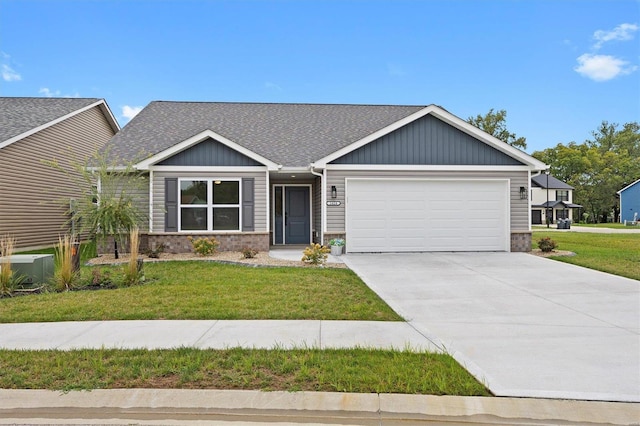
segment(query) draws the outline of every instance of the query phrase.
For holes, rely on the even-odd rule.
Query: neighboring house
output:
[[[192,250],[186,236],[213,235],[221,242],[220,250],[237,250],[246,247],[267,251],[271,245],[306,245],[313,241],[326,244],[333,237],[346,237],[348,252],[474,251],[529,251],[531,246],[530,205],[527,195],[531,174],[548,168],[545,164],[486,133],[437,106],[388,106],[177,102],[151,102],[107,144],[108,152],[123,163],[132,159],[137,169],[149,172],[149,190],[146,201],[149,207],[148,244],[152,247],[163,242],[171,252]]]
[[[639,179],[617,192],[620,199],[620,223],[632,222],[636,222],[640,221],[640,179]]]
[[[95,154],[120,129],[105,101],[100,99],[60,98],[22,98],[0,97],[0,236],[9,235],[15,237],[17,248],[26,249],[50,246],[58,242],[58,236],[68,231],[64,223],[69,219],[65,212],[70,204],[63,206],[63,202],[79,196],[77,185],[69,179],[67,175],[44,164],[43,161],[57,160],[61,167],[71,171],[71,163],[76,161],[82,164],[91,155]]]
[[[573,187],[558,179],[549,174],[542,173],[531,178],[531,197],[532,201],[531,220],[531,224],[545,224],[548,218],[550,223],[554,223],[559,219],[569,219],[573,221],[573,210],[583,206],[573,203]]]

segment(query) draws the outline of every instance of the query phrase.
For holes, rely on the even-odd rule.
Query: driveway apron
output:
[[[570,399],[640,402],[640,281],[620,277],[523,253],[409,253],[405,254],[350,254],[342,257],[347,265],[417,330],[445,349],[498,396],[563,398]]]

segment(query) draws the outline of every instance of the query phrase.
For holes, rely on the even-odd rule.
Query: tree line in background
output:
[[[597,129],[592,132],[592,138],[581,143],[571,142],[567,144],[559,143],[554,147],[533,152],[532,156],[550,166],[550,174],[574,187],[574,203],[584,206],[582,221],[595,223],[611,221],[617,221],[619,216],[619,204],[616,192],[640,178],[640,124],[636,122],[625,123],[621,128],[619,124],[603,121]],[[467,121],[503,141],[519,149],[526,149],[526,139],[509,132],[506,126],[506,110],[495,111],[491,109],[487,114],[470,117]]]

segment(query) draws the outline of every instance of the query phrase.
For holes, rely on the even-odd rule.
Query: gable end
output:
[[[208,138],[156,164],[158,165],[169,166],[231,166],[235,167],[252,166],[261,166],[262,164],[247,156],[217,141],[212,138]]]
[[[330,164],[420,165],[523,165],[523,163],[431,115],[427,114],[423,117],[404,126],[334,160]]]

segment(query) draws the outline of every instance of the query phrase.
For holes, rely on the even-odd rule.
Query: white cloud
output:
[[[144,107],[138,106],[133,107],[126,105],[122,107],[122,117],[127,118],[125,119],[130,120],[136,116],[143,108]]]
[[[639,30],[639,26],[635,24],[624,23],[619,25],[612,30],[608,31],[603,30],[599,30],[595,31],[593,37],[596,41],[593,47],[597,50],[601,48],[604,43],[611,41],[617,40],[621,41],[632,40],[634,36],[633,33]]]
[[[622,75],[630,74],[639,68],[634,65],[630,65],[629,62],[625,61],[609,55],[596,55],[587,53],[577,57],[578,65],[573,69],[578,73],[595,81],[607,81]]]
[[[8,82],[19,81],[22,79],[20,74],[19,74],[15,71],[8,65],[2,63],[1,70],[2,79]]]
[[[80,96],[81,95],[77,92],[73,94],[68,94],[62,95],[60,90],[51,91],[49,88],[44,87],[40,89],[38,93],[44,96],[45,97],[54,97],[75,98],[79,98]]]

